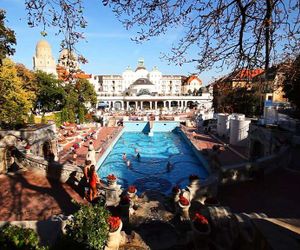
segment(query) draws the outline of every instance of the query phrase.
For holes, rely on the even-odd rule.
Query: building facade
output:
[[[192,75],[183,80],[182,83],[182,90],[181,90],[183,95],[188,95],[192,94],[196,92],[202,91],[201,86],[202,88],[202,81],[196,76],[194,75]]]
[[[127,93],[127,95],[134,93],[139,96],[139,92],[134,92],[138,89],[132,87],[134,86],[140,85],[142,86],[144,81],[149,89],[149,85],[151,85],[151,94],[170,95],[181,95],[181,88],[182,76],[178,75],[164,75],[160,72],[156,66],[150,71],[147,70],[144,64],[144,60],[140,59],[136,68],[134,71],[128,66],[126,70],[120,75],[98,75],[94,76],[94,84],[98,95],[103,96],[111,96],[122,95]],[[143,88],[137,88],[142,91],[143,91]]]
[[[129,110],[133,109],[137,110],[150,109],[166,108],[168,109],[179,108],[183,109],[197,106],[206,109],[211,109],[212,105],[212,89],[209,90],[204,87],[203,91],[192,94],[190,93],[189,89],[198,89],[202,87],[202,81],[197,77],[188,78],[181,75],[164,75],[155,66],[150,72],[146,68],[143,59],[140,59],[134,72],[129,66],[121,75],[95,75],[92,80],[97,94],[100,105],[113,109]],[[185,83],[183,87],[183,82]]]

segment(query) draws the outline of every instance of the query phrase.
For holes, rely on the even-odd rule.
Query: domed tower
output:
[[[40,70],[45,72],[49,74],[53,74],[56,76],[57,76],[55,59],[54,58],[52,55],[51,47],[47,41],[45,40],[41,40],[37,43],[36,48],[35,56],[33,58],[33,68],[35,71]]]

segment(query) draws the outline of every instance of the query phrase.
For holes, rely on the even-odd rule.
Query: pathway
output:
[[[212,150],[213,146],[216,145],[221,146],[221,150],[218,156],[219,159],[222,166],[238,164],[246,161],[245,158],[246,156],[242,157],[239,155],[244,152],[240,149],[234,148],[234,149],[239,151],[240,154],[235,153],[227,147],[223,147],[223,145],[220,140],[218,140],[214,137],[209,134],[202,132],[196,132],[196,129],[183,126],[181,126],[182,130],[187,136],[197,149],[203,151],[203,154],[209,154]]]
[[[43,220],[48,218],[55,214],[66,213],[64,214],[69,214],[75,211],[76,207],[72,202],[72,200],[79,202],[85,202],[69,185],[60,183],[54,180],[46,178],[43,173],[28,171],[17,174],[0,175],[1,188],[0,191],[0,221],[27,220]]]

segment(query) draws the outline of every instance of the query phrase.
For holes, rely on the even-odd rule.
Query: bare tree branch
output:
[[[197,62],[199,70],[209,69],[214,66],[222,67],[226,65],[231,68],[246,67],[263,67],[267,69],[282,53],[294,53],[299,48],[300,28],[300,1],[272,0],[259,1],[251,0],[169,0],[102,0],[103,4],[109,6],[127,29],[137,26],[140,30],[134,40],[138,42],[142,42],[166,32],[171,28],[175,29],[179,27],[185,28],[180,37],[169,53],[163,55],[164,58],[179,65],[191,62]],[[190,54],[191,48],[197,48],[199,52],[196,56]]]

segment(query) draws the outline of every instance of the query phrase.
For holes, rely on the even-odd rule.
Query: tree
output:
[[[67,108],[63,108],[61,112],[61,122],[64,122],[68,121],[68,112]]]
[[[218,99],[217,107],[215,106],[217,112],[240,113],[242,113],[249,117],[260,114],[260,96],[259,92],[255,89],[253,87],[250,91],[247,87],[241,87],[237,88],[231,89],[221,93],[220,94],[217,99]]]
[[[45,112],[50,111],[59,111],[65,105],[66,101],[66,93],[64,89],[60,80],[56,79],[54,75],[45,73],[46,72],[38,71],[36,73],[36,79],[38,87],[37,101],[40,105],[41,109]]]
[[[29,112],[33,105],[32,100],[35,94],[25,88],[21,78],[17,77],[17,71],[14,63],[9,59],[7,58],[3,60],[3,64],[0,68],[0,123],[5,126],[12,126],[23,123],[27,118]]]
[[[81,122],[81,124],[85,122],[85,113],[84,115],[85,112],[84,107],[80,106],[78,110],[78,119],[80,124]]]
[[[287,71],[283,87],[285,94],[289,101],[295,106],[296,112],[296,116],[300,118],[300,100],[299,96],[300,90],[300,56],[298,56],[288,71]]]
[[[90,104],[91,104],[91,106],[95,107],[97,102],[97,97],[94,86],[87,80],[85,79],[78,79],[76,82],[75,86],[76,92],[77,90],[79,101],[87,105]]]
[[[16,45],[16,40],[14,31],[5,26],[5,23],[4,23],[6,16],[6,12],[2,9],[0,9],[0,65],[2,65],[4,57],[5,58],[7,57],[5,56],[10,56],[14,54],[15,50],[12,45]]]
[[[36,93],[38,90],[38,85],[36,79],[35,73],[32,71],[26,68],[23,64],[18,63],[15,65],[17,72],[17,76],[21,78],[23,83],[24,89],[33,93]],[[32,96],[32,101],[35,102],[36,100],[36,95]]]
[[[235,68],[247,67],[251,68],[260,67],[268,68],[270,64],[278,57],[278,51],[282,50],[290,54],[299,51],[300,21],[299,9],[300,9],[299,1],[265,0],[258,1],[252,0],[194,0],[190,1],[174,0],[159,1],[155,0],[133,0],[129,1],[113,0],[103,0],[104,5],[110,6],[118,18],[126,28],[138,27],[140,30],[134,40],[138,42],[142,42],[166,32],[170,29],[182,28],[181,37],[178,42],[174,44],[170,54],[164,54],[165,58],[180,65],[189,62],[197,62],[199,70],[209,69],[214,65],[221,67],[225,65]],[[189,48],[198,48],[198,56],[188,56]]]

